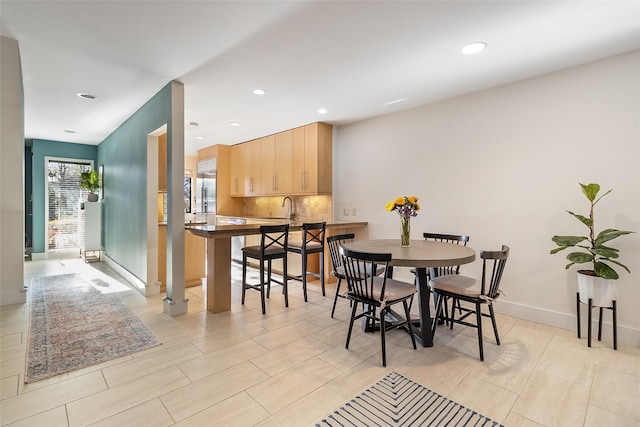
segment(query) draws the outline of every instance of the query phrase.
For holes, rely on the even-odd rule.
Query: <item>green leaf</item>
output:
[[[623,268],[629,273],[630,273],[630,269],[621,263],[617,261],[610,259],[606,260],[609,262],[611,262]]]
[[[588,227],[591,227],[592,225],[592,220],[589,218],[579,214],[577,214],[571,211],[566,211],[570,214],[576,218]]]
[[[585,240],[588,240],[588,237],[582,236],[560,236],[556,235],[552,237],[552,241],[556,243],[558,246],[567,247],[572,247]]]
[[[592,202],[596,198],[598,191],[599,193],[600,188],[599,184],[593,183],[587,184],[589,185],[580,184],[583,193],[587,198],[588,200]]]
[[[595,240],[595,247],[600,246],[604,243],[608,241],[612,240],[622,235],[630,234],[634,232],[628,231],[622,231],[614,229],[606,229],[598,234]]]
[[[594,270],[597,275],[602,278],[607,279],[611,279],[616,280],[620,277],[615,270],[609,266],[601,262],[595,262],[594,265]]]
[[[618,254],[619,250],[618,249],[603,247],[601,248],[595,248],[591,250],[594,254],[604,258],[618,258]]]
[[[594,258],[592,254],[588,253],[577,252],[573,252],[567,255],[567,260],[568,260],[574,263],[579,263],[577,264],[583,263],[592,262]]]

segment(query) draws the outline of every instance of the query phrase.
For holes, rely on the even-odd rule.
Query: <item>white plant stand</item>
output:
[[[101,202],[85,202],[82,208],[84,211],[84,227],[85,231],[84,236],[84,240],[81,249],[82,256],[87,263],[92,262],[99,262],[101,259]]]
[[[613,324],[613,346],[614,350],[617,350],[617,309],[616,300],[611,300],[611,306],[605,307],[594,305],[593,298],[588,298],[586,303],[588,307],[588,347],[591,347],[592,327],[592,310],[595,306],[599,308],[598,335],[598,341],[602,341],[602,324],[603,310],[605,309],[612,310]],[[580,304],[584,302],[581,299],[580,292],[576,292],[577,319],[577,337],[581,339],[580,310]]]

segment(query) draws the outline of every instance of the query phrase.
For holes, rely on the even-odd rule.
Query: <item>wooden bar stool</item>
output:
[[[302,241],[289,241],[288,250],[290,252],[300,254],[302,258],[301,276],[291,277],[296,280],[301,280],[303,285],[304,301],[307,302],[307,274],[321,279],[322,296],[325,296],[324,261],[325,231],[326,227],[326,222],[319,222],[317,223],[303,223],[302,228]],[[308,255],[318,253],[320,257],[320,272],[318,273],[308,271]]]
[[[284,225],[264,226],[260,226],[261,238],[261,242],[259,246],[249,246],[242,249],[243,254],[242,277],[242,304],[245,304],[245,295],[246,289],[260,290],[261,297],[262,313],[266,314],[265,297],[265,285],[267,289],[266,297],[269,297],[272,278],[272,261],[275,259],[283,259],[283,278],[282,282],[273,281],[282,284],[285,301],[285,307],[288,307],[287,270],[287,252],[289,225],[284,223]],[[258,284],[251,284],[247,283],[247,268],[248,262],[247,258],[252,258],[259,261],[260,281]],[[266,281],[264,275],[264,263],[267,262],[267,276]]]

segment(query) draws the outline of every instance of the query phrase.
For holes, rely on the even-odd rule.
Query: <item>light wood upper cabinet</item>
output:
[[[332,190],[332,166],[331,162],[332,150],[332,133],[331,126],[321,123],[314,123],[293,130],[293,144],[292,151],[293,162],[292,166],[293,182],[292,194],[329,194]]]
[[[260,186],[262,194],[272,194],[276,193],[276,139],[274,134],[260,139],[260,157],[261,161],[260,168]]]
[[[276,193],[283,194],[288,194],[292,192],[292,138],[293,134],[292,129],[275,135],[276,151],[275,166],[276,176],[275,181]]]
[[[244,196],[254,196],[260,194],[260,139],[256,139],[243,144],[244,146]]]
[[[231,176],[230,183],[231,184],[230,195],[233,196],[244,196],[244,144],[238,144],[230,147]]]
[[[240,144],[231,147],[231,196],[241,196],[315,194],[330,194],[332,190],[332,126],[322,123],[315,123]]]
[[[261,143],[260,167],[261,171],[260,192],[263,195],[273,195],[290,194],[292,190],[291,176],[292,156],[292,131],[287,131],[259,139]]]

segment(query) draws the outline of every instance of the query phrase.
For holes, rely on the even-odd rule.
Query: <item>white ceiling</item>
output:
[[[24,80],[26,137],[96,145],[172,79],[185,84],[185,152],[193,156],[199,148],[219,143],[233,144],[316,121],[345,124],[516,81],[640,48],[640,1],[257,1],[0,1],[1,35],[19,40]],[[478,40],[488,43],[487,50],[469,57],[460,52],[464,44]],[[75,96],[80,91],[98,96],[96,101],[86,101]],[[264,96],[252,95],[254,87],[268,91]],[[317,109],[326,108],[329,114],[319,115]],[[240,122],[241,127],[231,127],[229,122]],[[407,101],[384,105],[404,97]]]

